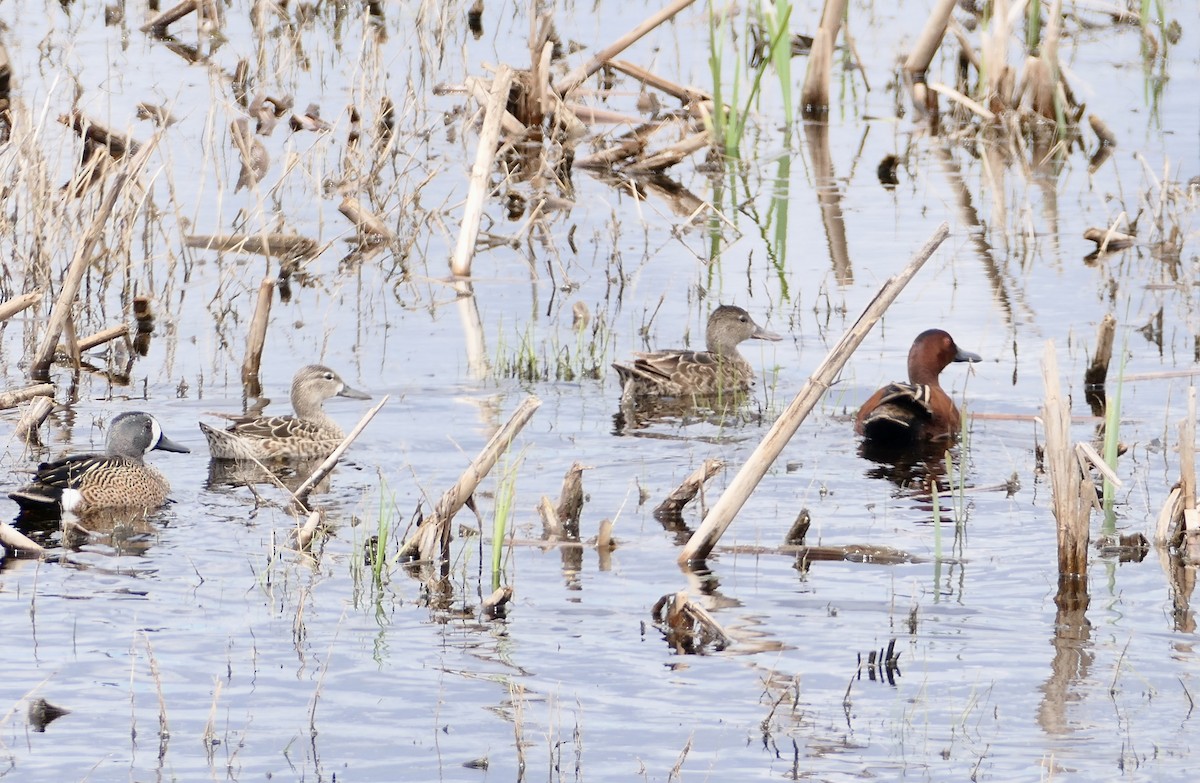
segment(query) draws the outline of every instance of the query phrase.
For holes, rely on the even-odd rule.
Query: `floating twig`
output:
[[[30,539],[11,525],[0,521],[0,543],[9,548],[14,550],[40,554],[45,551],[43,547]]]

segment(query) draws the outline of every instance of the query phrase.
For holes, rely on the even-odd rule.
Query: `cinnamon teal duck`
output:
[[[717,397],[725,394],[744,393],[752,387],[755,377],[754,369],[738,350],[739,344],[749,339],[780,341],[782,337],[757,325],[747,311],[737,306],[720,305],[710,316],[707,322],[705,351],[665,350],[646,353],[635,353],[631,364],[613,363],[622,385],[624,398],[665,397]]]
[[[908,356],[909,383],[892,383],[877,391],[862,405],[856,417],[855,431],[870,441],[882,444],[902,445],[916,442],[954,439],[960,427],[960,415],[956,406],[939,384],[939,375],[952,362],[979,362],[981,357],[958,347],[950,334],[940,329],[932,329],[921,333],[914,342]]]
[[[139,508],[148,510],[157,508],[166,502],[170,489],[169,482],[162,473],[144,462],[145,455],[152,450],[188,453],[188,448],[173,441],[163,434],[160,424],[152,415],[142,412],[125,412],[114,417],[109,424],[105,453],[75,455],[40,464],[32,482],[8,495],[21,506],[23,514],[50,515],[65,512],[83,515],[91,511]]]
[[[323,411],[323,403],[334,396],[366,400],[370,396],[347,385],[336,372],[322,365],[309,365],[300,369],[294,377],[290,393],[294,416],[261,417],[236,422],[227,429],[219,429],[200,423],[200,428],[206,437],[213,458],[235,460],[317,459],[326,457],[335,449],[344,437],[343,429]]]

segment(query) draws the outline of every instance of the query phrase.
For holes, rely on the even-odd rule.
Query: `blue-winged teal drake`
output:
[[[706,327],[706,351],[666,350],[636,354],[632,364],[612,364],[619,376],[625,398],[653,397],[713,397],[749,391],[754,382],[756,372],[738,350],[738,345],[748,339],[779,341],[781,337],[758,326],[746,310],[736,306],[720,305],[710,316]]]
[[[145,455],[152,450],[188,453],[189,449],[167,438],[155,418],[145,412],[125,412],[114,417],[109,424],[105,454],[75,455],[40,464],[31,484],[9,494],[26,512],[46,514],[61,511],[82,515],[91,511],[134,508],[153,509],[165,504],[170,490],[169,482],[162,473],[144,462]]]
[[[325,400],[337,396],[355,399],[370,399],[369,395],[349,387],[336,372],[322,365],[307,365],[296,373],[291,388],[291,401],[295,416],[261,417],[235,423],[225,430],[213,428],[203,423],[199,425],[207,439],[213,458],[239,460],[311,459],[324,458],[334,451],[344,437],[343,429],[322,410]]]
[[[863,405],[856,416],[855,431],[869,440],[880,444],[902,445],[916,442],[953,439],[960,428],[960,415],[955,405],[939,384],[940,372],[952,362],[981,362],[980,355],[960,349],[947,331],[932,329],[920,334],[913,343],[908,356],[909,383],[893,383],[875,392]]]

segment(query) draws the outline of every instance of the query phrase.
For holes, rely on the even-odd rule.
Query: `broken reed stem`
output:
[[[694,471],[661,503],[654,509],[653,513],[656,518],[664,515],[675,516],[680,514],[684,506],[692,500],[709,480],[724,468],[725,464],[721,459],[710,458]]]
[[[462,225],[451,261],[451,271],[454,276],[469,277],[483,210],[483,205],[489,189],[490,176],[500,136],[500,126],[507,102],[513,73],[508,66],[501,65],[494,78],[486,106],[475,159],[471,173],[468,194],[464,209]]]
[[[1099,325],[1096,346],[1090,366],[1086,371],[1084,381],[1086,386],[1101,387],[1106,383],[1107,375],[1112,356],[1115,334],[1116,318],[1111,314],[1106,314]]]
[[[903,65],[912,82],[925,82],[925,74],[943,39],[953,10],[958,0],[938,0],[937,4],[930,14],[918,39]]]
[[[319,526],[323,513],[319,510],[314,510],[309,513],[304,525],[297,528],[295,532],[296,544],[297,548],[301,550],[307,550]]]
[[[54,409],[55,403],[52,396],[38,396],[23,413],[15,429],[14,437],[28,444],[40,444],[38,432],[42,424]]]
[[[439,501],[432,515],[422,523],[415,534],[401,546],[399,554],[401,558],[417,558],[431,561],[436,559],[439,547],[448,546],[451,519],[473,494],[478,485],[487,475],[514,438],[528,422],[542,402],[532,395],[525,399],[508,420],[489,440],[475,459],[462,474],[455,486],[446,492]]]
[[[565,98],[569,92],[575,89],[617,55],[656,27],[672,18],[678,13],[692,4],[696,0],[677,0],[651,16],[612,44],[598,52],[586,63],[575,68],[554,85],[554,90],[561,96]]]
[[[49,376],[49,368],[53,360],[60,336],[70,316],[83,277],[91,261],[96,247],[102,238],[105,226],[117,202],[124,193],[127,185],[140,171],[157,144],[159,136],[155,134],[131,160],[126,170],[115,178],[107,194],[98,208],[82,242],[78,246],[50,315],[46,330],[36,350],[30,373],[35,380],[46,380]]]
[[[846,10],[847,0],[826,0],[819,27],[814,36],[802,90],[801,103],[802,113],[807,117],[824,114],[828,111],[829,103],[833,48]]]
[[[766,472],[806,417],[835,379],[846,362],[870,330],[912,278],[949,234],[948,224],[942,223],[901,272],[887,281],[853,326],[847,331],[818,367],[759,444],[678,556],[679,565],[687,567],[688,563],[705,560]]]
[[[1048,340],[1045,345],[1043,372],[1045,395],[1042,417],[1045,430],[1045,466],[1051,480],[1053,513],[1057,523],[1059,590],[1056,600],[1062,609],[1064,602],[1074,603],[1087,598],[1087,550],[1089,539],[1090,510],[1096,501],[1095,485],[1084,472],[1075,450],[1071,447],[1069,407],[1061,392],[1054,340]]]
[[[247,349],[242,368],[242,380],[244,385],[251,386],[256,390],[260,390],[259,374],[275,284],[275,278],[264,278],[260,284],[255,310],[247,338]]]
[[[332,471],[340,458],[378,412],[390,400],[390,395],[386,395],[362,417],[358,423],[336,448],[305,480],[293,493],[293,499],[303,505],[306,494]]]
[[[0,322],[6,321],[18,313],[37,303],[44,293],[43,289],[39,288],[34,291],[16,296],[0,304]]]
[[[7,523],[0,522],[0,543],[9,548],[15,550],[40,554],[44,552],[44,548]]]
[[[173,7],[158,14],[139,28],[140,32],[146,33],[153,32],[160,35],[166,33],[168,26],[196,10],[198,6],[198,0],[186,0]]]
[[[387,241],[392,241],[396,238],[395,234],[383,220],[367,209],[356,199],[346,195],[339,207],[339,211],[353,223],[360,234],[366,238]]]
[[[54,384],[45,383],[32,385],[8,392],[0,393],[0,409],[11,409],[26,401],[39,397],[53,397],[55,390]]]

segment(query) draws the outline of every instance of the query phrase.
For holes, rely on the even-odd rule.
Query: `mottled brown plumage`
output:
[[[171,489],[163,473],[144,462],[144,455],[153,449],[185,453],[190,450],[166,438],[154,416],[141,412],[125,412],[110,421],[105,454],[74,455],[39,465],[33,481],[10,495],[26,513],[55,514],[61,511],[83,515],[90,511],[133,508],[152,509],[164,505]]]
[[[911,442],[953,439],[960,427],[960,415],[954,403],[941,387],[939,381],[940,372],[952,362],[976,362],[982,360],[979,355],[960,349],[949,334],[939,329],[931,329],[920,334],[913,343],[908,356],[909,383],[892,383],[876,391],[861,407],[856,417],[855,431],[870,441],[883,444],[903,445]]]
[[[632,364],[612,364],[621,381],[624,398],[665,397],[712,397],[746,392],[752,387],[755,377],[754,369],[739,352],[738,345],[748,339],[779,341],[781,337],[758,326],[743,308],[723,304],[712,312],[706,327],[706,351],[664,350],[647,353],[635,353]]]
[[[291,400],[295,416],[261,417],[236,423],[225,430],[216,429],[203,423],[199,425],[205,435],[214,458],[242,460],[305,459],[323,458],[333,451],[345,435],[338,424],[324,412],[323,405],[326,399],[336,396],[358,399],[370,399],[369,395],[349,387],[332,369],[319,365],[309,365],[296,372],[291,389]]]

